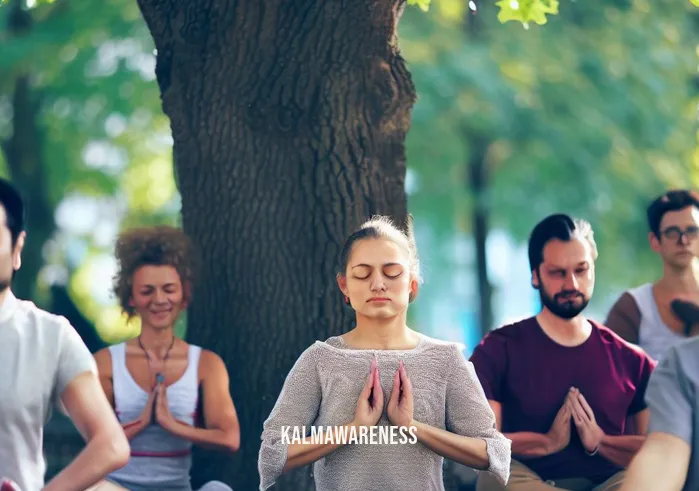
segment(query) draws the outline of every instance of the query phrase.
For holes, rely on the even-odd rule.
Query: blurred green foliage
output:
[[[686,187],[698,184],[699,166],[695,120],[698,100],[696,86],[697,11],[687,3],[670,0],[590,0],[583,2],[565,2],[565,8],[544,27],[524,29],[516,24],[502,24],[485,8],[478,8],[478,23],[464,21],[473,15],[461,1],[441,0],[432,16],[408,11],[401,26],[401,43],[420,94],[408,140],[408,160],[420,184],[409,204],[447,235],[460,228],[469,232],[472,202],[465,171],[474,135],[488,142],[487,163],[492,181],[486,196],[493,226],[503,228],[523,242],[538,219],[553,211],[565,211],[591,220],[601,252],[598,267],[598,289],[608,292],[653,278],[659,270],[647,244],[646,207],[650,200],[670,186]]]
[[[13,97],[19,78],[29,76],[32,101],[37,104],[36,123],[44,137],[40,142],[43,167],[41,171],[48,183],[46,200],[55,211],[62,203],[79,198],[97,214],[92,225],[70,223],[55,227],[44,258],[24,258],[31,260],[44,260],[47,265],[67,266],[70,292],[83,314],[94,322],[108,341],[116,341],[137,331],[137,325],[125,330],[125,323],[114,304],[105,305],[94,298],[95,278],[92,274],[104,255],[111,255],[114,234],[104,228],[178,222],[179,207],[172,166],[169,121],[161,112],[159,92],[154,76],[155,55],[152,40],[135,1],[109,0],[101,2],[38,1],[24,4],[31,21],[17,33],[12,29],[15,0],[7,0],[0,8],[0,38],[3,54],[0,58],[0,139],[7,140],[17,129],[13,124]],[[27,189],[30,205],[39,199]],[[39,290],[47,288],[40,276],[37,280]],[[3,159],[4,175],[10,173]],[[29,240],[38,240],[30,231]],[[28,159],[18,165],[31,165]],[[86,218],[79,213],[74,220]]]

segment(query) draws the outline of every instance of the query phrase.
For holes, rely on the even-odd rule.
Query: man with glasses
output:
[[[655,359],[661,359],[670,347],[687,338],[699,333],[699,194],[689,190],[672,190],[655,199],[647,209],[650,246],[663,260],[663,275],[657,282],[645,284],[627,291],[618,300],[609,313],[605,325],[629,342],[637,344]]]

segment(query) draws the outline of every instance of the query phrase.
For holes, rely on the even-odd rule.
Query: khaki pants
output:
[[[568,478],[555,481],[543,481],[539,476],[526,466],[518,461],[512,460],[510,478],[506,486],[501,485],[491,474],[484,472],[479,474],[477,482],[476,491],[557,491],[561,490],[574,491],[618,491],[622,486],[624,475],[624,471],[619,472],[603,483],[595,486],[590,480],[583,478]]]

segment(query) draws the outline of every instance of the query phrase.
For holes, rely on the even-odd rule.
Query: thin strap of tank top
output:
[[[201,352],[201,347],[194,345],[189,344],[188,361],[187,373],[184,375],[189,378],[194,378],[193,383],[194,387],[198,387],[198,381],[199,363]]]
[[[120,395],[125,389],[125,378],[126,362],[125,364],[126,343],[120,343],[108,347],[111,357],[112,377],[114,404],[114,409],[118,419],[121,420],[118,401],[119,401],[118,393]]]

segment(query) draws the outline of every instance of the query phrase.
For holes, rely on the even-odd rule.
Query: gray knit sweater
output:
[[[318,341],[303,352],[288,375],[278,399],[264,426],[258,465],[262,491],[270,488],[281,473],[287,459],[287,443],[282,441],[282,427],[305,427],[307,437],[313,426],[341,426],[353,420],[358,398],[368,376],[372,359],[376,357],[385,398],[384,413],[377,426],[391,425],[385,414],[399,361],[403,360],[414,389],[414,420],[461,435],[483,439],[486,443],[490,465],[488,470],[505,484],[509,477],[512,443],[495,429],[495,418],[471,363],[466,360],[456,344],[439,341],[422,335],[418,345],[413,350],[360,350],[348,348],[341,337],[332,337],[324,342]],[[422,444],[409,442],[401,444],[384,444],[352,443],[343,446],[313,464],[313,473],[317,491],[443,491],[442,465],[444,459]]]

